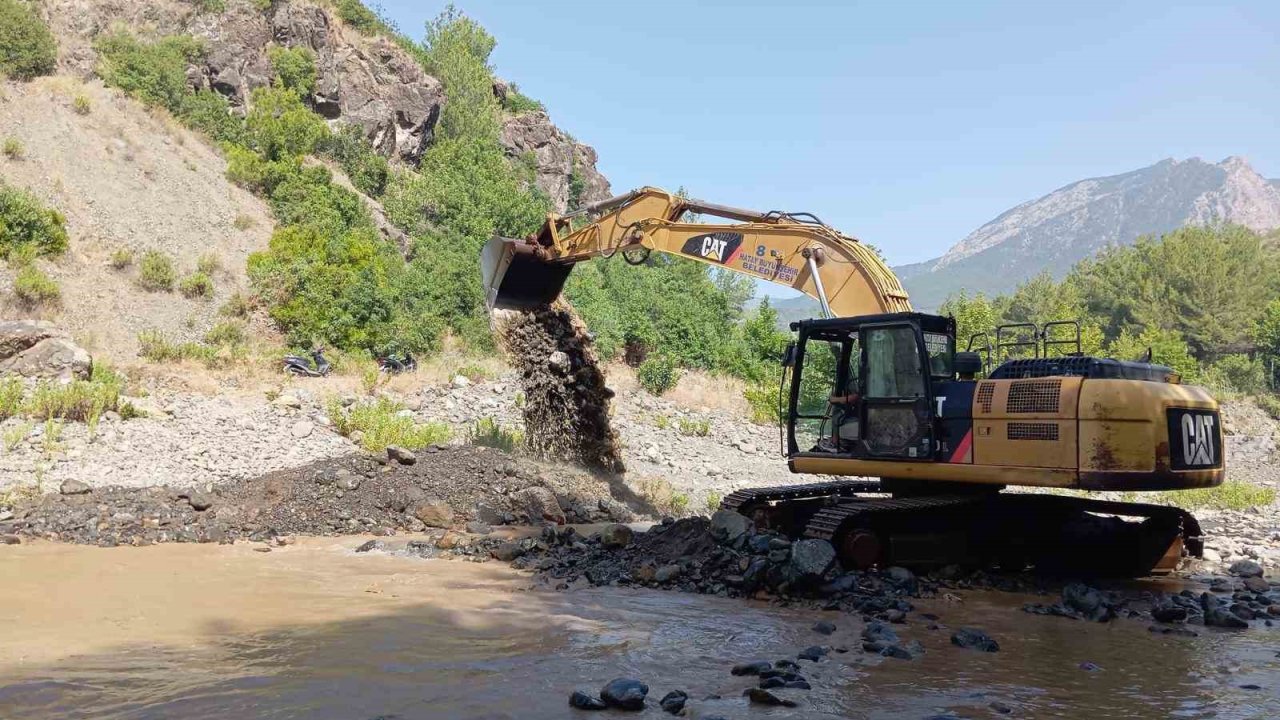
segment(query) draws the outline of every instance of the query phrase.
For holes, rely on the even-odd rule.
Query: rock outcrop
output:
[[[273,46],[308,48],[314,54],[318,80],[311,101],[314,108],[334,124],[358,124],[371,144],[386,156],[414,165],[430,142],[447,96],[440,81],[426,73],[414,58],[388,37],[364,35],[342,23],[327,7],[305,0],[281,0],[262,11],[248,0],[228,0],[225,12],[197,12],[193,4],[171,0],[49,0],[44,11],[60,45],[62,71],[87,77],[93,74],[97,59],[91,43],[96,36],[120,26],[147,37],[187,33],[204,41],[206,53],[187,70],[192,86],[210,88],[226,96],[234,107],[244,107],[253,89],[270,84],[273,73],[267,50]],[[531,153],[536,163],[536,183],[563,212],[574,198],[582,203],[609,197],[609,183],[595,168],[596,152],[576,141],[554,125],[544,112],[531,112],[505,119],[502,139],[511,157],[520,159]],[[506,83],[495,83],[495,93],[505,92]]]
[[[0,321],[0,373],[21,375],[27,377],[70,379],[88,379],[92,368],[92,360],[88,352],[75,343],[69,335],[49,322],[30,320]]]

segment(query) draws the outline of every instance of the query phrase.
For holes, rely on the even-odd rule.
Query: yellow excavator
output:
[[[483,249],[481,261],[489,308],[533,309],[555,301],[575,263],[620,254],[625,262],[641,265],[654,250],[792,287],[819,301],[823,317],[791,323],[795,335],[785,354],[779,393],[782,451],[794,473],[858,478],[737,491],[721,505],[795,537],[828,538],[847,567],[981,563],[1008,568],[1124,575],[1171,571],[1185,555],[1200,556],[1204,544],[1196,518],[1178,508],[1061,494],[1000,491],[1013,487],[1131,492],[1217,486],[1225,476],[1219,406],[1203,388],[1182,384],[1177,372],[1158,364],[1087,356],[1080,351],[1079,325],[1071,321],[1003,326],[967,339],[966,351],[957,351],[955,319],[912,311],[905,289],[873,248],[830,227],[810,213],[760,212],[711,204],[646,187],[561,215],[551,214],[540,231],[520,240],[496,237]]]

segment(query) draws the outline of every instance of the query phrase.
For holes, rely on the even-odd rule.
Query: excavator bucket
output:
[[[482,248],[481,265],[488,309],[507,309],[526,310],[549,304],[558,297],[572,268],[572,264],[549,262],[539,257],[536,246],[523,241],[495,236]]]

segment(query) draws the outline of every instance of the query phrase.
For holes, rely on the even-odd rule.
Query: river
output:
[[[534,588],[533,579],[495,562],[481,564],[351,552],[360,539],[312,538],[263,554],[247,544],[100,548],[35,542],[0,549],[0,718],[273,719],[567,718],[593,715],[566,706],[572,689],[595,691],[614,676],[633,676],[651,685],[650,706],[640,717],[666,717],[655,701],[671,689],[690,693],[689,718],[924,718],[940,714],[968,718],[1280,718],[1280,631],[1221,632],[1199,628],[1200,637],[1156,636],[1135,620],[1099,625],[1019,612],[1027,596],[988,592],[962,592],[963,602],[919,601],[918,610],[938,614],[944,627],[982,627],[1001,643],[1001,652],[988,654],[951,647],[948,629],[932,630],[914,613],[899,634],[922,643],[927,653],[910,662],[860,653],[857,617],[743,601],[656,591],[596,587],[558,594]],[[801,703],[795,709],[749,706],[741,692],[752,683],[727,672],[736,661],[790,657],[812,644],[845,645],[852,649],[801,669],[814,688],[790,694]],[[818,618],[840,626],[830,639],[810,630]]]

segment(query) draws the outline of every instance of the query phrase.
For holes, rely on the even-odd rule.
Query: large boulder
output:
[[[751,529],[751,520],[739,513],[729,510],[717,510],[710,519],[710,533],[721,544],[736,545]]]
[[[564,513],[553,492],[544,487],[533,486],[512,494],[512,499],[524,508],[531,522],[547,521],[559,524],[564,524],[566,520]]]
[[[15,374],[30,377],[68,379],[88,379],[92,369],[92,359],[88,352],[76,344],[69,335],[49,322],[34,320],[0,321],[0,373]]]
[[[556,211],[561,212],[607,198],[611,195],[608,181],[596,169],[597,153],[589,146],[579,143],[552,123],[545,112],[535,111],[508,118],[502,126],[502,141],[508,155],[514,159],[532,157],[536,168],[535,185],[551,199]]]

